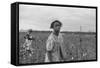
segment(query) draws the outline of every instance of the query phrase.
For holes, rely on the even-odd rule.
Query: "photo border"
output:
[[[97,50],[97,42],[98,44],[97,40],[98,42],[98,37],[97,33],[98,29],[97,27],[98,23],[97,25],[98,15],[97,17],[98,13],[97,10],[98,12],[98,7],[96,6],[88,6],[74,5],[66,5],[62,4],[64,5],[60,4],[55,4],[41,3],[36,3],[22,2],[15,2],[16,6],[16,51],[17,49],[16,54],[16,64],[15,62],[16,66],[30,65],[38,65],[51,64],[55,64],[68,63],[73,63],[84,62],[97,61],[98,60],[97,57],[98,59],[97,55],[98,57],[97,52],[98,48]],[[35,63],[29,63],[23,64],[19,63],[19,5],[22,5],[20,4],[27,5],[32,5],[45,6],[49,6],[62,7],[68,7],[79,8],[83,8],[96,9],[96,59],[95,59],[91,60],[93,59],[89,60],[83,60],[71,61],[57,62],[49,62]]]

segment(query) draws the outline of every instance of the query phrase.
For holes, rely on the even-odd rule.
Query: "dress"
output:
[[[51,33],[47,40],[46,45],[46,49],[45,62],[56,62],[60,61],[64,58],[66,54],[65,51],[65,47],[63,42],[63,38],[61,33],[60,32],[58,36],[57,36],[52,33]]]
[[[23,45],[23,46],[25,49],[26,50],[30,50],[28,51],[32,50],[31,46],[32,42],[32,36],[28,34],[27,33],[25,37],[24,35],[25,41]]]

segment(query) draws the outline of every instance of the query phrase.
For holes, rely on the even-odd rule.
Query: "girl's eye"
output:
[[[57,25],[55,26],[59,26],[61,25]]]

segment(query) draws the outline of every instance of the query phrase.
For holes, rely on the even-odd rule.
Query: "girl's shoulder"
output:
[[[64,38],[62,37],[66,34],[62,33],[59,33],[59,37],[60,37]]]
[[[55,37],[56,36],[52,33],[51,33],[48,38],[49,39],[54,39]],[[64,33],[59,33],[59,36],[57,37],[63,37],[64,35]]]
[[[63,42],[64,38],[64,34],[62,33],[60,33],[58,38],[60,42]]]
[[[26,39],[32,40],[31,39],[34,37],[32,35],[27,34],[23,37]]]
[[[48,39],[52,39],[53,37],[53,33],[51,33],[48,37]]]
[[[54,39],[54,36],[52,32],[48,37],[47,41],[50,41]]]

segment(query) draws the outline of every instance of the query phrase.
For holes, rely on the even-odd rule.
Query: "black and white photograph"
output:
[[[25,4],[19,4],[19,26],[19,39],[18,43],[19,41],[18,47],[19,45],[18,54],[19,64],[29,64],[50,63],[69,62],[86,61],[97,60],[97,54],[96,33],[96,8],[82,7],[76,7],[70,6],[66,7],[60,6],[41,5]]]

